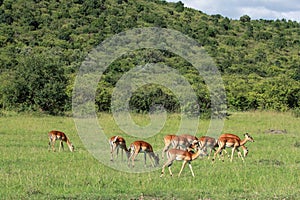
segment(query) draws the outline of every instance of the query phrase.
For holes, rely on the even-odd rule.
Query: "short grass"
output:
[[[247,144],[249,150],[249,154],[244,163],[236,156],[231,164],[227,158],[224,163],[218,160],[213,164],[206,158],[195,160],[192,164],[195,174],[194,179],[187,166],[179,179],[177,176],[170,177],[166,168],[166,174],[163,178],[159,178],[161,168],[150,172],[140,173],[129,173],[107,167],[92,156],[85,147],[77,134],[73,118],[66,117],[39,116],[27,114],[18,115],[6,113],[0,119],[0,150],[1,154],[0,165],[0,199],[300,199],[300,122],[299,118],[295,118],[289,113],[263,112],[247,112],[243,113],[233,113],[226,121],[222,132],[230,132],[243,137],[243,133],[248,132],[254,137],[255,142]],[[66,147],[64,152],[48,152],[47,132],[53,129],[63,130],[75,145],[76,151],[72,154]],[[145,139],[153,145],[154,150],[160,154],[163,147],[162,139],[165,134],[176,133],[180,123],[180,115],[172,114],[168,119],[163,129],[155,136]],[[117,134],[124,136],[128,144],[138,138],[123,133],[114,122],[113,116],[103,113],[98,116],[100,124],[107,137]],[[200,120],[197,136],[204,135],[209,124],[209,120]],[[149,116],[135,115],[133,117],[137,124],[144,125],[149,124]],[[267,134],[263,132],[268,129],[286,129],[288,134]],[[180,169],[181,163],[175,162],[172,167],[173,174],[177,174]],[[120,166],[127,167],[126,161],[121,162],[120,155],[115,162]],[[143,162],[143,156],[139,155],[136,162],[138,164]],[[165,162],[161,159],[160,166]],[[141,164],[135,167],[145,167]],[[191,124],[196,122],[191,120]]]

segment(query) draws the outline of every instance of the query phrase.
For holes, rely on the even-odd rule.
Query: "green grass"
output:
[[[143,199],[270,199],[300,199],[300,137],[299,133],[300,127],[300,120],[289,113],[263,112],[247,112],[243,113],[233,113],[226,121],[222,132],[230,132],[241,136],[248,131],[254,138],[256,142],[247,144],[250,153],[243,164],[236,154],[232,163],[227,159],[223,162],[216,160],[214,164],[208,159],[198,159],[191,163],[196,177],[193,179],[187,166],[179,179],[178,176],[170,177],[166,168],[166,175],[159,179],[161,167],[151,172],[141,173],[128,173],[113,169],[101,163],[88,152],[77,134],[73,119],[68,117],[61,117],[26,115],[5,115],[0,118],[0,150],[1,154],[0,167],[0,199]],[[66,146],[64,152],[48,152],[47,132],[53,129],[62,130],[67,134],[75,146],[75,152],[71,153]],[[170,116],[161,132],[146,140],[152,144],[155,151],[160,154],[163,147],[162,139],[165,134],[176,133],[180,122],[180,116],[175,114]],[[115,123],[111,115],[102,113],[99,117],[99,121],[107,137],[117,134],[124,136],[128,144],[137,139],[122,132]],[[204,135],[209,124],[209,120],[201,120],[197,136]],[[141,125],[146,125],[150,122],[148,116],[134,115],[134,120]],[[265,134],[264,131],[270,128],[287,130],[287,134]],[[172,168],[173,174],[178,175],[182,163],[174,162]],[[143,156],[139,155],[136,162],[138,167],[143,167]],[[117,165],[127,167],[126,162],[122,162],[118,157]],[[196,122],[191,120],[191,124]]]

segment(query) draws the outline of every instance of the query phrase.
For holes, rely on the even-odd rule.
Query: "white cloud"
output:
[[[220,0],[181,0],[185,5],[186,7],[190,7],[201,11],[208,14],[221,14],[222,16],[227,17],[234,19],[239,19],[243,15],[247,15],[251,17],[251,19],[280,19],[284,18],[288,20],[291,20],[300,22],[300,0],[291,0],[287,1],[277,0],[226,0],[228,1]],[[179,0],[167,0],[172,2],[176,2]]]

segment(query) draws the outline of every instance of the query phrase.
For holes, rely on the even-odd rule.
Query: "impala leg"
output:
[[[224,163],[224,157],[226,156],[223,154],[228,152],[224,149],[226,148],[223,148],[219,154],[219,160],[223,159],[222,160]]]
[[[48,145],[48,151],[50,151],[51,147],[51,140],[49,140]]]
[[[130,161],[133,155],[133,152],[129,152],[128,161],[128,166],[130,166]]]
[[[118,158],[119,150],[119,146],[116,146],[116,158]]]
[[[149,153],[148,155],[150,159],[150,161],[153,167],[155,167],[153,155],[152,155]]]
[[[162,169],[160,178],[161,177],[165,176],[164,175],[164,171],[166,166],[168,166],[168,170],[169,170],[171,176],[173,176],[171,169],[170,169],[173,162],[172,160],[168,160],[163,166]]]
[[[238,153],[238,157],[240,157],[244,163],[244,159],[243,156],[240,151],[241,150],[237,149]]]
[[[185,166],[187,162],[188,161],[183,161],[183,162],[180,172],[179,172],[178,176],[179,178],[181,174],[183,170],[183,169]]]
[[[61,151],[61,147],[62,141],[59,141],[59,153]]]
[[[210,159],[210,156],[213,150],[213,148],[210,148],[210,150],[208,154],[208,159]]]
[[[171,144],[170,142],[168,145],[167,143],[163,149],[162,154],[162,159],[164,159],[164,156],[169,148]]]
[[[227,157],[230,158],[230,156],[225,148],[222,150],[224,151],[224,155],[227,154]]]
[[[234,153],[236,147],[233,147],[232,150],[231,158],[230,160],[232,163],[233,159]]]
[[[173,174],[171,170],[171,164],[168,168],[170,175],[171,176],[173,176]]]
[[[222,149],[221,145],[215,153],[214,152],[214,156],[212,160],[213,161],[214,161],[218,153],[220,153],[220,152]]]
[[[164,175],[165,165],[163,165],[160,177],[163,177]]]
[[[136,155],[137,157],[138,152],[136,153],[134,153],[132,157],[132,167],[134,167],[134,162]]]
[[[146,159],[147,153],[145,151],[144,156],[144,164],[146,168]]]
[[[55,153],[55,144],[56,140],[52,141],[52,149]]]
[[[53,151],[52,142],[53,141],[49,141],[48,146],[49,144],[48,149],[49,152],[52,148]]]
[[[59,141],[59,153],[61,151],[61,147],[62,141]]]
[[[130,157],[130,151],[125,151],[127,159],[127,163]]]
[[[62,150],[64,150],[63,141],[61,139],[60,144],[60,148],[62,148]],[[60,151],[60,149],[58,150]]]
[[[111,161],[113,161],[113,155],[114,149],[114,145],[112,145],[110,146],[111,150]]]
[[[193,172],[191,163],[189,162],[188,164],[193,177],[195,177],[194,172]]]
[[[208,153],[208,158],[209,160],[211,156],[213,151],[215,152],[218,151],[214,148],[210,148],[209,155]]]
[[[121,159],[123,162],[123,151],[125,150],[121,149]]]
[[[164,172],[166,165],[165,163],[162,168],[161,174],[160,177],[163,177],[164,176]]]

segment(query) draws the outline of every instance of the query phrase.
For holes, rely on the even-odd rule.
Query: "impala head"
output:
[[[187,151],[194,153],[199,150],[203,151],[201,152],[204,153],[206,154],[207,152],[202,150],[201,147],[201,145],[199,141],[195,140],[189,145],[191,146],[187,147]]]
[[[249,133],[245,133],[244,135],[246,139],[247,138],[248,141],[253,142],[254,142],[254,140],[252,136],[251,137]]]
[[[69,148],[71,152],[75,152],[74,151],[75,148],[73,144],[70,144]]]

